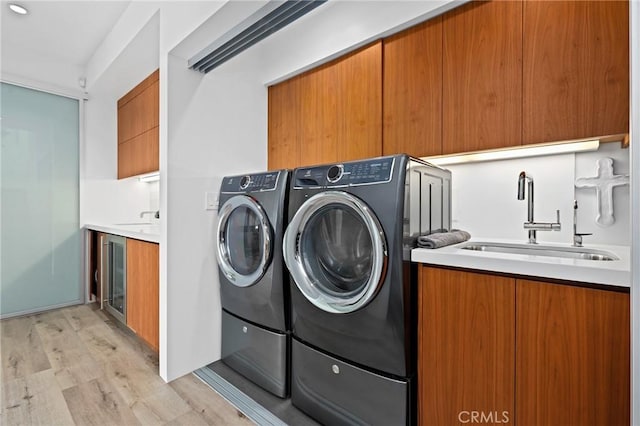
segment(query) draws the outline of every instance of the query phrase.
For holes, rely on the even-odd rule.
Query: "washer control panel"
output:
[[[255,192],[275,190],[280,172],[269,172],[246,175],[227,177],[223,178],[221,186],[221,193],[234,193]]]
[[[294,177],[294,185],[296,188],[309,187],[326,187],[359,185],[389,182],[392,177],[394,157],[384,157],[373,159],[349,162],[340,164],[318,166],[314,167],[308,167],[296,169]]]

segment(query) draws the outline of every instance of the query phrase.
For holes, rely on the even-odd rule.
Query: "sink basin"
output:
[[[610,252],[599,250],[580,247],[563,247],[521,244],[494,243],[476,242],[472,242],[460,247],[460,249],[477,251],[503,253],[553,257],[562,258],[579,259],[601,261],[607,261],[620,260],[617,256]]]

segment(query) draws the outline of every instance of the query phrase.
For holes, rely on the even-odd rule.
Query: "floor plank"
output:
[[[153,392],[134,402],[131,407],[134,413],[142,424],[162,424],[173,420],[191,411],[190,406],[169,386],[164,386],[158,388]]]
[[[59,389],[52,368],[4,383],[2,389],[2,411],[0,415],[0,424],[13,425],[24,424],[29,425],[48,425],[57,424],[64,425],[73,424],[72,416],[64,399]]]
[[[130,408],[106,378],[101,378],[66,389],[62,392],[74,420],[77,425],[101,425],[108,424],[131,425],[137,425],[141,424],[137,419]]]
[[[90,305],[79,305],[70,307],[62,312],[69,322],[75,331],[81,330],[81,329],[104,322],[104,317],[100,317],[95,311],[95,303]]]
[[[190,405],[193,410],[201,415],[208,424],[225,425],[247,425],[253,423],[240,412],[221,398],[213,402],[207,395],[205,390],[210,388],[197,378],[190,374],[182,377],[170,383],[170,386]]]
[[[2,361],[2,380],[9,380],[21,377],[51,368],[48,357],[44,351],[35,324],[33,317],[27,317],[25,318],[13,318],[0,321],[0,357]]]

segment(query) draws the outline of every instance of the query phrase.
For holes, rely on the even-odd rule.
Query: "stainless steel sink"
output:
[[[563,247],[536,245],[478,242],[472,242],[460,247],[461,249],[477,251],[517,254],[552,257],[604,261],[620,260],[617,256],[610,252],[599,250],[580,247]]]

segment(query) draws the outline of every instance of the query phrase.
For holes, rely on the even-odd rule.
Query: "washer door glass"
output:
[[[218,240],[218,263],[221,270],[231,283],[240,287],[250,286],[262,278],[269,264],[272,250],[271,228],[265,213],[259,204],[251,197],[244,195],[240,195],[227,200],[220,210],[217,236]]]
[[[383,280],[386,269],[387,256],[386,243],[382,229],[377,219],[365,203],[353,195],[337,191],[330,191],[315,195],[302,205],[287,228],[283,246],[286,263],[297,286],[309,301],[325,311],[336,313],[352,312],[366,305],[376,294]]]

